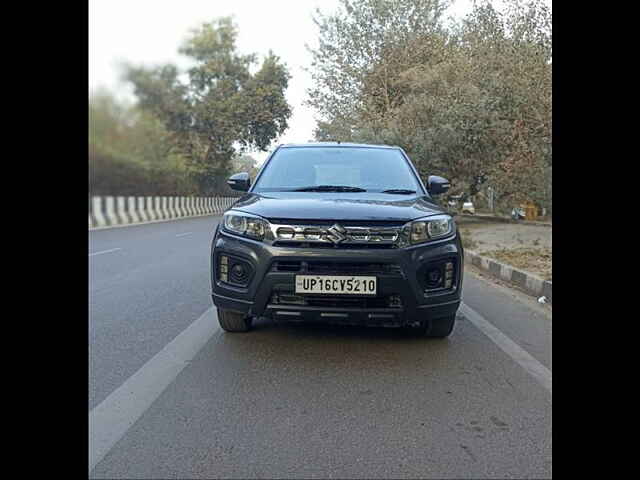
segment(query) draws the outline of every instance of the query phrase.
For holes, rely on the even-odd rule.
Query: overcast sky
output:
[[[310,64],[310,58],[304,44],[317,45],[317,29],[310,17],[318,6],[325,12],[335,10],[339,0],[91,0],[89,6],[89,91],[101,86],[108,88],[121,97],[131,97],[130,89],[119,82],[118,62],[124,60],[138,64],[154,65],[169,62],[185,65],[177,51],[190,29],[218,17],[232,15],[238,27],[237,47],[240,52],[266,55],[270,48],[286,63],[292,76],[286,94],[294,113],[289,121],[290,127],[276,143],[305,142],[312,139],[315,125],[314,113],[302,105],[305,95],[305,90],[311,86],[310,76],[302,69]],[[451,13],[457,16],[465,13],[471,8],[471,0],[456,0]],[[267,153],[252,153],[256,159],[262,160]]]

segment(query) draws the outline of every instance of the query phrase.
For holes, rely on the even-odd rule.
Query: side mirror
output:
[[[248,173],[243,172],[232,175],[227,181],[228,185],[234,190],[243,191],[248,191],[251,184],[251,181]]]
[[[442,177],[432,175],[428,177],[427,188],[430,194],[434,195],[438,195],[447,192],[450,186],[450,184],[448,180]]]

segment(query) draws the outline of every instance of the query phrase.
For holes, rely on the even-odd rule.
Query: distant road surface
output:
[[[209,259],[211,240],[218,217],[202,217],[89,232],[89,348],[90,478],[551,478],[551,310],[523,295],[485,281],[467,267],[463,290],[463,302],[454,334],[446,341],[412,337],[397,330],[316,325],[301,326],[259,321],[249,334],[228,334],[220,330],[210,296]]]

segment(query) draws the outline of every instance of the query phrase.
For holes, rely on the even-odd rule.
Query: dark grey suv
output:
[[[247,192],[224,215],[215,232],[211,253],[212,296],[222,329],[232,332],[248,331],[254,317],[301,322],[315,321],[346,324],[413,327],[416,331],[431,337],[447,337],[452,331],[460,301],[464,262],[460,237],[453,218],[434,202],[431,196],[446,192],[450,184],[442,177],[430,176],[426,189],[405,152],[400,147],[335,143],[280,145],[264,163],[253,185],[247,173],[236,174],[227,181],[232,188]]]

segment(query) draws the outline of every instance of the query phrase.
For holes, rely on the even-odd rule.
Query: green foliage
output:
[[[539,1],[507,0],[505,12],[500,14],[488,1],[476,2],[471,13],[460,22],[445,26],[442,17],[445,2],[422,0],[363,0],[358,3],[342,0],[343,10],[331,16],[319,16],[320,46],[313,53],[312,73],[315,83],[307,101],[322,115],[315,135],[318,140],[334,139],[401,145],[414,160],[422,175],[438,174],[452,179],[452,194],[464,192],[474,196],[485,185],[492,185],[498,193],[498,201],[513,202],[531,200],[550,209],[551,129],[551,12]]]
[[[414,39],[419,35],[429,35],[437,44],[443,34],[441,18],[451,1],[437,0],[341,0],[342,8],[338,13],[326,16],[317,10],[314,20],[320,31],[319,49],[310,50],[312,57],[311,74],[315,85],[309,92],[308,104],[316,109],[327,122],[319,122],[318,138],[348,140],[362,127],[371,127],[378,134],[381,117],[402,102],[401,92],[392,84],[402,70],[429,56],[431,52],[423,49],[427,44],[416,50],[412,48]]]
[[[286,68],[271,51],[254,74],[250,70],[257,62],[255,55],[242,55],[235,51],[236,29],[230,18],[221,18],[194,30],[178,52],[192,59],[193,66],[187,71],[185,81],[176,67],[171,65],[152,68],[125,66],[124,78],[133,85],[141,108],[161,120],[167,132],[171,133],[172,146],[186,159],[191,175],[197,183],[199,190],[205,194],[226,190],[226,179],[237,150],[241,152],[251,149],[266,150],[274,140],[287,129],[291,111],[284,95],[290,76]]]
[[[188,175],[185,159],[172,151],[172,142],[169,134],[158,120],[147,113],[118,101],[107,91],[101,90],[89,97],[89,190],[92,195],[191,195],[197,192],[195,185]]]

